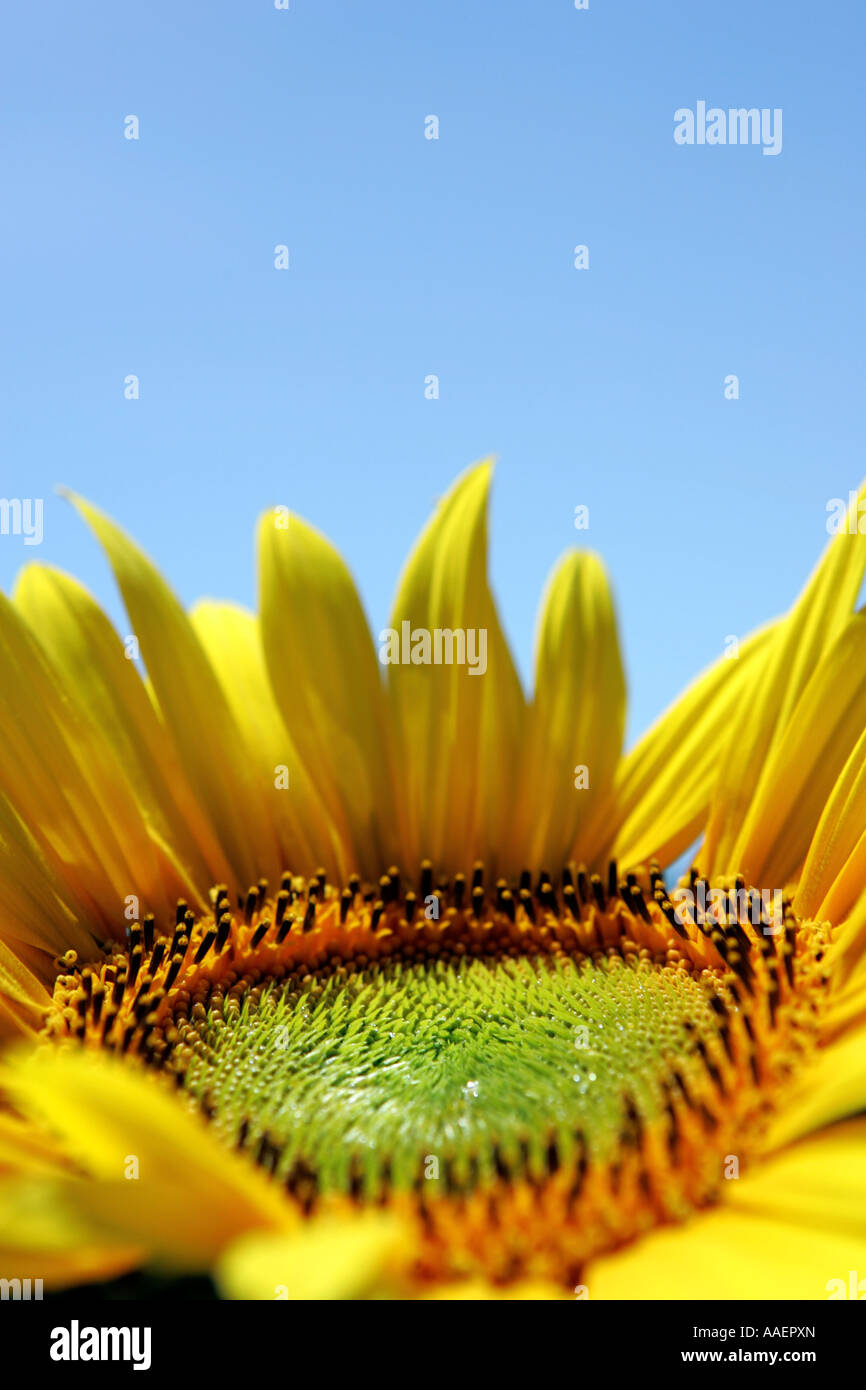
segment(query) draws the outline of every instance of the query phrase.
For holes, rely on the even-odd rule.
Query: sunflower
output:
[[[866,536],[840,531],[793,609],[701,676],[624,757],[625,685],[608,578],[594,554],[568,553],[551,576],[539,615],[533,698],[526,701],[488,588],[486,518],[490,463],[468,470],[441,502],[405,567],[378,653],[347,566],[319,533],[280,506],[260,522],[260,614],[209,601],[186,613],[145,556],[102,512],[72,497],[109,557],[133,630],[122,639],[90,595],[65,573],[31,564],[0,608],[0,1012],[4,1049],[0,1078],[0,1270],[59,1286],[110,1278],[138,1267],[210,1272],[226,1297],[843,1297],[866,1269],[866,871],[866,619],[854,610],[866,560]],[[693,870],[674,887],[663,870],[699,841]]]

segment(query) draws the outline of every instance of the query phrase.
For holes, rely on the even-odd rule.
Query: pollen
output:
[[[432,1280],[481,1273],[503,1282],[522,1276],[577,1280],[587,1259],[716,1200],[731,1169],[757,1155],[766,1123],[815,1045],[826,966],[827,927],[797,921],[786,899],[778,916],[749,919],[693,905],[743,900],[742,880],[715,894],[692,873],[691,909],[675,908],[658,868],[620,878],[613,863],[604,878],[573,865],[557,876],[487,882],[482,864],[447,882],[425,861],[413,888],[394,866],[374,884],[329,885],[323,871],[306,880],[287,872],[275,894],[263,880],[234,901],[225,887],[212,889],[210,914],[198,918],[182,901],[169,928],[149,917],[129,927],[124,947],[109,943],[98,960],[79,965],[72,952],[62,958],[45,1031],[55,1042],[112,1050],[157,1073],[208,1120],[224,1143],[247,1154],[304,1214],[348,1207],[392,1206],[415,1226],[415,1276]]]

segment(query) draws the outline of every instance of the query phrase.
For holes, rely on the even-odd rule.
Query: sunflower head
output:
[[[121,1160],[136,1152],[136,1106],[151,1117],[148,1180],[168,1215],[184,1240],[184,1199],[202,1168],[224,1204],[214,1230],[189,1232],[182,1264],[208,1262],[254,1231],[352,1249],[393,1288],[575,1286],[600,1259],[718,1204],[730,1179],[760,1160],[830,1046],[861,1018],[859,812],[866,718],[862,618],[850,613],[865,561],[858,536],[838,536],[793,612],[704,675],[626,758],[622,756],[625,692],[612,599],[600,560],[568,554],[551,577],[539,617],[533,697],[524,696],[486,581],[487,463],[467,473],[443,500],[405,568],[378,653],[347,569],[322,535],[278,507],[260,525],[261,614],[208,602],[187,615],[147,560],[105,516],[77,501],[108,551],[148,673],[144,683],[96,603],[67,576],[33,565],[0,608],[1,703],[13,735],[0,753],[0,987],[7,1030],[29,1033],[31,1054],[7,1068],[16,1139],[48,1146],[45,1180],[111,1259],[172,1258],[172,1238],[117,1202]],[[695,869],[676,886],[663,869],[703,832]],[[110,1120],[99,1109],[102,1068],[126,1107]],[[172,1143],[183,1147],[185,1173],[170,1172]],[[36,748],[42,761],[32,778],[23,771]]]

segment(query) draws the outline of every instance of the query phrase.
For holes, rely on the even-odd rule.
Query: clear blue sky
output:
[[[267,0],[99,0],[79,5],[46,0],[7,8],[0,33],[2,339],[0,496],[45,497],[43,545],[0,536],[0,584],[8,590],[21,563],[34,558],[73,570],[120,616],[112,583],[94,541],[53,488],[63,482],[109,510],[164,568],[185,602],[206,595],[254,600],[253,521],[265,506],[284,502],[326,531],[349,558],[376,630],[385,623],[397,573],[434,500],[470,460],[497,453],[491,572],[522,669],[530,668],[535,609],[549,566],[575,540],[601,551],[615,580],[636,733],[724,643],[789,605],[825,543],[826,501],[856,485],[864,468],[864,216],[863,83],[866,7],[861,0],[733,0],[715,6],[688,0],[592,0],[584,13],[569,0],[293,0],[287,14]],[[672,138],[676,108],[709,105],[783,108],[783,151],[775,158],[754,147],[678,147]],[[575,504],[590,505],[590,532],[573,531]],[[290,271],[273,269],[275,244],[290,246]],[[590,246],[590,270],[573,269],[572,248]],[[124,377],[140,376],[140,400],[124,400]],[[739,375],[740,400],[723,399],[726,374]],[[424,399],[424,377],[440,376],[440,400]],[[140,140],[124,139],[124,117],[139,116]],[[439,116],[440,140],[424,139],[426,115]]]

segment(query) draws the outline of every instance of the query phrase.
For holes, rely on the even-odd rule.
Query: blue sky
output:
[[[595,1],[582,13],[569,0],[295,1],[282,13],[269,0],[62,4],[47,0],[5,13],[0,54],[2,324],[0,496],[45,498],[44,539],[39,548],[0,535],[0,584],[8,590],[20,565],[35,558],[76,572],[120,618],[111,578],[89,533],[52,489],[66,483],[110,511],[162,566],[185,602],[206,594],[254,601],[254,519],[264,507],[283,502],[325,530],[349,558],[376,630],[386,623],[397,571],[436,499],[469,462],[491,451],[499,457],[492,512],[492,578],[522,670],[530,670],[535,609],[549,568],[569,544],[584,543],[604,554],[616,589],[636,734],[723,645],[791,603],[825,543],[826,502],[855,486],[863,472],[864,339],[862,73],[866,10],[862,3],[732,0],[724,5]],[[756,147],[680,147],[673,141],[674,111],[697,104],[783,109],[783,152],[768,158]],[[590,531],[574,532],[575,505],[590,506]],[[274,270],[274,245],[289,245],[290,270]],[[589,246],[589,270],[574,270],[574,245]],[[140,377],[140,399],[123,399],[127,375]],[[140,139],[124,139],[124,117],[138,115]],[[740,399],[724,399],[724,378],[739,376]],[[440,399],[424,399],[425,376],[437,374]],[[427,115],[439,117],[439,140],[423,138]]]

